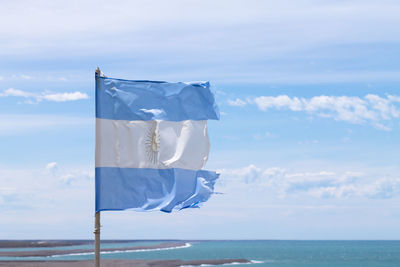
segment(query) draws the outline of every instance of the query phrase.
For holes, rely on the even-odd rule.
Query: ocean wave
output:
[[[172,250],[177,249],[188,248],[192,246],[190,243],[185,243],[184,245],[180,246],[169,247],[161,248],[157,248],[139,249],[121,250],[105,251],[101,251],[100,254],[110,254],[123,253],[142,252],[158,251],[167,250]],[[67,254],[55,255],[47,256],[50,257],[54,257],[73,256],[93,255],[95,253],[93,252],[82,252],[80,253],[73,253]]]
[[[244,262],[235,262],[220,264],[209,264],[191,265],[182,265],[179,267],[197,267],[216,266],[224,266],[233,265],[256,264],[264,263],[263,261],[251,260],[249,261],[251,262],[242,263]]]

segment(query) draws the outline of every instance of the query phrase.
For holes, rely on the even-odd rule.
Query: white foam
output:
[[[214,266],[224,266],[233,265],[256,264],[264,263],[263,261],[251,260],[249,261],[251,262],[242,263],[244,262],[235,262],[220,264],[210,264],[192,265],[182,265],[179,267],[196,267],[201,266],[199,267]]]
[[[192,246],[190,243],[186,243],[182,246],[168,247],[163,248],[159,248],[139,249],[123,250],[103,251],[99,253],[102,254],[108,254],[123,253],[142,252],[156,251],[169,250],[179,249],[184,248],[188,248]],[[49,257],[53,257],[72,256],[93,255],[95,253],[93,252],[83,252],[81,253],[73,253],[60,255],[56,255],[48,256]]]

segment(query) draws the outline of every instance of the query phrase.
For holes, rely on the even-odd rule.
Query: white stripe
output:
[[[96,118],[96,167],[146,168],[180,168],[192,170],[198,170],[203,168],[208,158],[209,150],[209,141],[207,131],[207,120],[198,121],[188,120],[178,122],[153,120],[154,121],[141,121],[113,120]]]

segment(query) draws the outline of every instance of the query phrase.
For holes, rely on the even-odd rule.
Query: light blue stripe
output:
[[[96,211],[132,209],[136,211],[159,210],[166,212],[170,212],[174,209],[181,209],[194,207],[198,207],[199,203],[207,201],[213,192],[216,179],[220,176],[217,173],[203,170],[196,171],[177,168],[169,169],[129,168],[100,167],[95,169],[96,189]]]
[[[120,120],[166,120],[173,121],[219,119],[219,112],[213,95],[209,88],[209,82],[187,83],[178,82],[174,83],[150,81],[136,81],[102,77],[96,76],[96,118]]]

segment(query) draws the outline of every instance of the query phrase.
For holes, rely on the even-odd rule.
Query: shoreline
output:
[[[101,267],[113,267],[111,266],[124,267],[132,266],[141,267],[168,267],[191,266],[199,266],[203,264],[216,265],[230,264],[239,263],[251,263],[251,261],[244,259],[218,259],[216,260],[150,260],[101,260]],[[66,267],[93,267],[93,260],[84,260],[82,261],[0,261],[0,267]]]
[[[23,248],[32,248],[30,247],[39,248],[64,247],[82,245],[94,245],[94,239],[81,239],[61,240],[63,239],[57,240],[55,239],[53,240],[33,239],[31,240],[0,240],[0,249]],[[136,239],[132,240],[128,239],[102,239],[101,243],[105,244],[120,243],[127,243],[150,242],[158,242],[162,243],[171,242],[183,242],[206,241],[213,241],[211,240],[191,240],[169,239]]]
[[[0,251],[0,257],[40,257],[61,256],[71,254],[89,253],[93,253],[95,251],[92,249],[72,249],[70,250],[67,249],[63,250],[48,250],[26,251]],[[155,245],[129,247],[111,248],[107,248],[101,249],[101,253],[107,252],[110,253],[115,253],[127,251],[154,250],[152,249],[170,249],[180,247],[184,247],[188,244],[185,242],[170,242],[168,243],[163,243]]]

